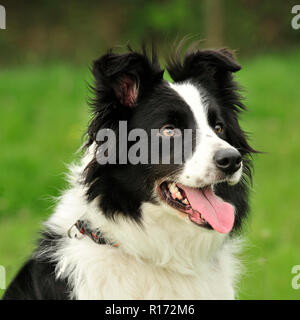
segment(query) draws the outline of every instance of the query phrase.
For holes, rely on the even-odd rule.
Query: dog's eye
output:
[[[169,137],[173,137],[179,133],[180,131],[181,130],[177,129],[172,125],[166,124],[168,125],[163,126],[159,131],[160,135],[162,136]]]
[[[223,132],[223,125],[221,123],[217,123],[219,124],[216,124],[214,128],[215,132],[219,134]]]

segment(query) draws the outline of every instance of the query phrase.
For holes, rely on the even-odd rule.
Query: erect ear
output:
[[[222,49],[218,50],[200,50],[190,53],[186,54],[182,62],[178,57],[169,59],[167,69],[170,75],[175,82],[178,82],[193,78],[200,81],[206,78],[213,80],[221,81],[233,72],[240,71],[241,67],[236,61],[232,53],[227,49]]]
[[[156,81],[162,79],[163,73],[159,66],[156,56],[153,56],[151,61],[146,55],[135,52],[131,52],[124,54],[115,54],[110,52],[94,62],[93,69],[93,74],[95,78],[95,86],[98,103],[111,103],[128,107],[134,107],[145,90],[147,86],[151,86]]]

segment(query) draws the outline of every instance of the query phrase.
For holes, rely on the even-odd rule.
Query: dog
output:
[[[235,299],[237,282],[241,267],[237,255],[241,246],[241,230],[249,210],[248,195],[251,182],[252,154],[256,152],[247,141],[247,136],[240,127],[238,120],[239,114],[245,109],[234,74],[241,69],[232,52],[227,49],[209,50],[187,50],[183,57],[178,50],[166,60],[166,69],[173,81],[165,81],[155,50],[149,53],[144,47],[140,52],[130,48],[124,53],[109,51],[93,63],[92,72],[94,77],[92,106],[92,118],[87,129],[87,136],[80,161],[70,166],[68,176],[69,187],[60,197],[53,213],[47,221],[36,250],[19,272],[6,290],[5,299]],[[150,143],[141,136],[139,147],[132,136],[123,143],[124,134],[119,132],[121,124],[126,124],[128,135],[141,129],[148,137],[153,136],[158,143],[156,162],[149,161],[149,153],[141,159],[142,154],[150,150]],[[179,162],[175,146],[189,147],[190,152],[180,153]],[[101,139],[98,132],[109,132],[115,139]],[[162,153],[164,143],[169,145],[169,153]],[[102,159],[111,160],[101,164]],[[130,154],[135,156],[130,163]]]

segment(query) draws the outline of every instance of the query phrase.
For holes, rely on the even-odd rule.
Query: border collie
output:
[[[236,295],[235,289],[240,266],[237,256],[240,246],[239,234],[248,210],[248,186],[251,179],[251,154],[256,151],[251,148],[238,122],[239,113],[245,109],[232,74],[241,69],[230,50],[189,50],[183,57],[177,52],[167,59],[166,68],[173,81],[166,81],[154,49],[150,55],[144,48],[140,53],[129,48],[127,53],[120,54],[110,51],[94,62],[92,71],[94,78],[94,97],[91,103],[93,114],[87,133],[88,138],[80,162],[70,166],[68,177],[70,186],[61,196],[53,213],[46,223],[36,251],[19,272],[6,291],[3,299],[234,299]],[[136,148],[137,139],[126,139],[126,143],[119,142],[125,137],[119,131],[121,123],[125,123],[129,132],[136,129],[142,130],[149,135],[154,128],[159,142],[158,161],[128,162],[130,150],[139,158],[142,148]],[[183,147],[190,146],[192,152],[187,154],[181,162],[175,162],[175,140],[180,142]],[[115,134],[115,139],[109,142],[98,138],[98,134],[102,129]],[[100,163],[99,154],[104,157],[114,148],[120,152],[114,152],[114,162]],[[163,162],[162,145],[169,142],[169,162]],[[144,152],[150,151],[150,142],[139,138]],[[187,140],[186,130],[192,133]]]

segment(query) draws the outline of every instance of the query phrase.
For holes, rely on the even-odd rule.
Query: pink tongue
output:
[[[197,224],[202,224],[200,214],[211,226],[215,230],[221,233],[226,233],[230,232],[233,226],[234,222],[234,207],[230,204],[223,201],[215,195],[211,188],[200,189],[188,187],[178,184],[179,187],[184,190],[188,200],[194,210],[190,215],[190,219]]]

